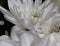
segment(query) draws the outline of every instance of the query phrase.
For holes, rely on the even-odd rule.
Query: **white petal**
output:
[[[32,6],[33,2],[33,0],[23,0],[23,4],[27,6],[27,5]]]
[[[35,34],[34,34],[31,32],[26,32],[21,35],[21,40],[20,38],[21,42],[21,46],[31,46],[31,45],[34,40],[40,38]]]
[[[43,5],[42,3],[38,9],[38,11],[41,11],[41,13],[43,9],[48,6],[51,2],[51,0],[45,0],[43,3]]]
[[[35,0],[35,5],[36,7],[41,5],[42,1],[43,0]]]
[[[13,17],[11,13],[7,10],[5,9],[1,6],[0,5],[0,10],[3,14],[7,14]]]
[[[15,46],[13,44],[3,41],[1,41],[0,44],[0,46]]]
[[[11,39],[16,42],[19,42],[19,40],[18,36],[16,32],[11,32]]]
[[[46,7],[43,14],[43,18],[48,16],[45,15],[48,15],[54,8],[54,3],[50,3],[52,4],[48,5],[48,7]]]
[[[52,2],[54,2],[58,7],[60,11],[60,0],[52,0]]]
[[[53,18],[52,22],[53,21],[52,23],[56,23],[57,26],[60,27],[60,14],[56,14]]]
[[[6,20],[14,24],[16,24],[16,22],[15,18],[12,17],[6,14],[5,13],[4,17]]]
[[[17,21],[17,25],[21,26],[22,25],[21,20],[21,12],[24,12],[24,8],[26,7],[23,7],[21,0],[8,0],[8,4],[11,12],[15,17]]]
[[[19,8],[17,11],[16,12],[19,10],[20,10],[21,5],[22,7],[22,2],[19,0],[8,0],[8,5],[10,10],[12,14],[16,14],[15,13],[14,9],[15,11],[14,7],[17,8]]]
[[[0,46],[13,46],[18,45],[16,43],[11,40],[10,39],[8,36],[4,35],[2,36],[0,36]]]
[[[19,36],[26,30],[23,30],[17,26],[15,25],[11,30],[11,39],[16,42],[19,42]]]
[[[57,6],[54,6],[53,2],[52,4],[51,4],[46,8],[44,14],[43,12],[43,16],[42,21],[45,21],[43,23],[49,19],[53,17],[57,14],[59,13]],[[51,10],[50,8],[51,6]]]
[[[8,36],[4,35],[2,35],[1,37],[0,35],[0,40],[3,39],[3,40],[10,39]]]
[[[50,12],[53,13],[54,12],[59,13],[59,10],[57,6],[55,4],[55,8]]]
[[[49,40],[50,46],[59,46],[60,44],[60,35],[57,33],[51,33],[53,34],[49,35]]]
[[[0,40],[0,46],[16,46],[18,45],[14,43],[14,42],[7,40]]]
[[[44,24],[43,23],[47,23],[47,22],[50,23],[48,22],[50,18],[50,20],[52,20],[52,17],[57,16],[59,13],[57,6],[53,6],[52,9],[49,8],[49,9],[46,8],[47,9],[46,11],[48,11],[48,12],[44,12],[48,14],[43,16],[42,21],[40,23]],[[51,3],[50,6],[51,6]],[[50,10],[49,9],[50,9]],[[49,13],[48,13],[49,12]]]
[[[33,42],[31,46],[49,46],[49,41],[48,37],[45,37],[41,39],[37,39],[34,41]]]
[[[58,15],[57,11],[50,11],[52,12],[48,15],[45,15],[47,16],[43,18],[41,22],[42,24],[46,22],[47,24],[47,22],[50,23],[47,21],[52,20],[52,16],[53,18],[57,13]]]
[[[32,27],[31,20],[27,19],[26,18],[23,22],[24,27],[28,29],[31,29]]]
[[[16,24],[16,21],[13,15],[8,11],[2,7],[0,5],[0,10],[4,15],[5,18],[9,21],[15,24]]]

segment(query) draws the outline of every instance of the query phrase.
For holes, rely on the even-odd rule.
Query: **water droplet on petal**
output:
[[[4,25],[4,21],[0,21],[0,25]]]

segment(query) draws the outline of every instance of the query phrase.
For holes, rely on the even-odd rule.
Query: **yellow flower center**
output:
[[[58,31],[59,33],[60,27],[54,24],[51,25],[40,29],[39,29],[35,31],[36,33],[41,34],[49,34],[55,32],[57,33]]]
[[[60,31],[58,30],[60,30],[58,26],[54,25],[51,25],[50,28],[49,33],[58,32]]]
[[[34,9],[29,12],[34,18],[39,18],[40,16],[36,9]]]

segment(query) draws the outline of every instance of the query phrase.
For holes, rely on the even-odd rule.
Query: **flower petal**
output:
[[[21,6],[22,6],[22,2],[19,0],[8,0],[8,5],[10,10],[12,14],[15,14],[15,12],[19,11]],[[14,7],[17,8],[19,9],[17,11],[13,11],[15,10]]]
[[[59,13],[55,15],[52,20],[52,23],[56,24],[56,26],[60,27],[60,13]]]
[[[10,39],[8,36],[4,35],[2,36],[0,36],[0,46],[17,46],[17,44],[11,40]]]
[[[0,44],[0,46],[14,46],[14,45],[5,41],[1,41]]]
[[[20,41],[19,36],[22,36],[20,35],[26,31],[22,28],[24,27],[18,27],[16,24],[11,30],[11,38],[13,41],[18,42]]]
[[[4,15],[5,18],[9,21],[15,24],[16,24],[16,21],[14,16],[8,11],[2,7],[0,5],[0,10]]]
[[[49,35],[49,40],[50,46],[60,46],[60,37],[59,33],[54,33],[56,32],[52,33],[53,34]]]
[[[15,18],[12,17],[6,14],[5,13],[4,17],[6,20],[14,24],[16,24],[16,22]]]
[[[43,17],[47,17],[45,16],[48,15],[54,8],[54,3],[52,3],[46,7],[43,14]]]
[[[59,8],[60,11],[60,0],[52,0],[52,2],[54,2]]]
[[[19,40],[21,40],[20,44],[21,42],[21,46],[31,46],[31,44],[34,40],[39,38],[37,35],[31,32],[26,32],[22,34],[20,38],[22,38]]]
[[[59,13],[57,6],[55,6],[52,2],[46,9],[45,7],[45,12],[43,13],[42,20],[43,23],[49,19],[53,17],[57,14]],[[51,8],[50,9],[50,7],[51,7]]]
[[[51,2],[51,0],[45,0],[43,3],[43,5],[42,3],[38,9],[38,11],[41,11],[42,12],[44,8],[48,6]]]
[[[25,6],[29,6],[27,5],[32,6],[33,2],[33,0],[23,0],[23,3]]]
[[[49,46],[49,41],[48,37],[43,37],[45,38],[37,39],[33,41],[31,46]]]
[[[35,5],[36,7],[41,5],[42,1],[43,0],[35,0]]]

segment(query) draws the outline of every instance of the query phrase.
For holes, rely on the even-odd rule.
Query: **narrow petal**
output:
[[[9,11],[5,9],[1,6],[0,5],[0,10],[3,14],[7,14],[11,16],[13,15],[9,12]]]
[[[21,7],[22,9],[22,2],[19,0],[8,0],[8,5],[11,12],[13,14],[17,13],[19,11],[20,12]],[[16,9],[17,7],[17,11],[15,11]]]
[[[13,15],[7,10],[0,6],[0,10],[4,15],[5,18],[9,21],[15,24],[16,24],[16,21]]]
[[[54,7],[51,7],[52,9],[50,9],[49,6],[46,11],[48,11],[48,12],[44,12],[47,13],[47,15],[43,15],[43,18],[41,23],[44,23],[44,22],[49,21],[48,19],[50,19],[55,16],[56,14],[59,14],[59,12],[57,6],[54,6],[52,5]],[[51,4],[50,5],[51,6]],[[50,9],[50,10],[49,9]],[[48,13],[49,12],[49,13]]]
[[[41,5],[42,1],[43,0],[35,0],[35,5],[36,7]]]
[[[33,0],[23,0],[23,4],[27,6],[27,5],[32,6],[33,2]]]
[[[54,7],[54,3],[52,3],[47,7],[45,9],[43,15],[43,17],[48,17],[45,15],[47,15],[53,10],[55,6]]]
[[[54,16],[52,21],[54,22],[52,23],[56,23],[56,26],[60,27],[60,14],[59,13]]]
[[[6,20],[14,24],[16,24],[16,22],[15,18],[12,17],[6,14],[5,13],[4,17]]]
[[[60,0],[52,0],[52,2],[54,2],[59,8],[60,11]]]

